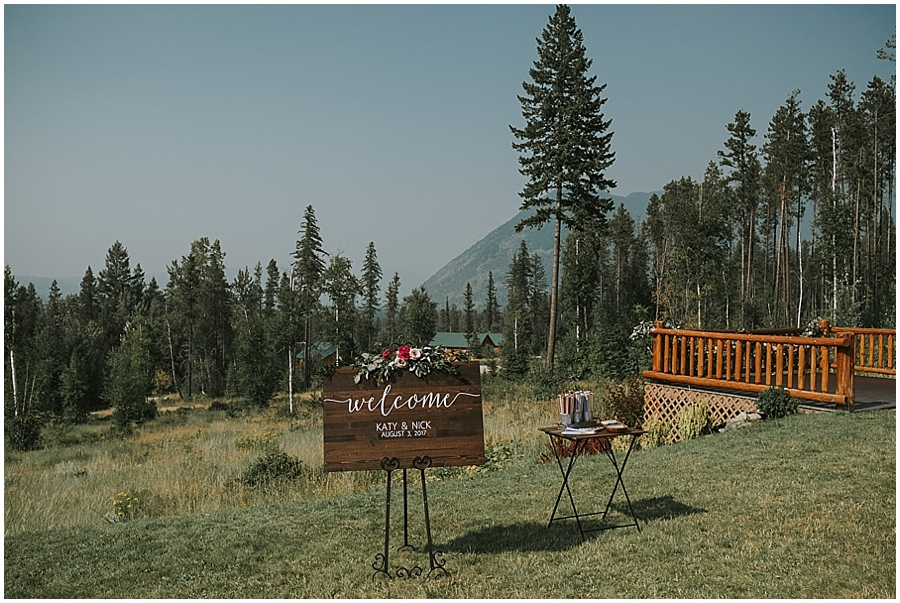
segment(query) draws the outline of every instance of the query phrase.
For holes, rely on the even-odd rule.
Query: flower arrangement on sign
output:
[[[360,357],[354,364],[358,370],[354,380],[357,384],[364,378],[383,383],[393,380],[396,373],[407,370],[419,377],[425,379],[432,371],[438,371],[459,377],[459,372],[452,362],[465,361],[469,358],[464,352],[452,353],[439,346],[432,347],[428,346],[420,348],[401,345],[396,348],[387,348],[380,354],[362,353]]]

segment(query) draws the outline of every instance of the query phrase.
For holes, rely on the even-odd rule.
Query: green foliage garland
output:
[[[469,357],[464,353],[449,354],[442,346],[415,348],[405,345],[400,345],[397,349],[387,348],[380,354],[363,353],[354,364],[358,371],[353,380],[358,384],[362,379],[372,380],[375,384],[395,381],[397,373],[407,370],[419,377],[424,379],[434,370],[459,377],[459,372],[452,362],[457,361],[466,361]]]

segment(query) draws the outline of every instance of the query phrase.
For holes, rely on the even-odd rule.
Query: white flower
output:
[[[407,361],[399,358],[394,361],[393,365],[398,368],[405,368],[407,365]]]
[[[422,356],[422,350],[418,348],[411,348],[409,353],[410,359],[411,360],[417,360],[421,358]]]

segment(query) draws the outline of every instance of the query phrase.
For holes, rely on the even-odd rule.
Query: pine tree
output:
[[[79,301],[80,311],[80,318],[85,322],[96,319],[98,310],[98,283],[94,276],[90,266],[88,266],[80,285]]]
[[[862,267],[859,285],[863,302],[861,326],[876,326],[893,317],[895,296],[891,288],[895,280],[893,256],[895,243],[892,198],[894,191],[896,144],[896,98],[895,89],[876,76],[869,83],[861,95],[858,107],[864,131],[865,146],[862,150],[865,168],[860,175],[861,185],[861,210],[859,263]]]
[[[383,274],[377,259],[377,255],[374,242],[369,242],[363,264],[362,279],[362,286],[363,306],[361,314],[361,345],[367,350],[371,351],[379,328],[376,322],[377,313],[380,308],[378,300],[380,291],[380,284]]]
[[[750,126],[750,113],[740,110],[735,115],[734,121],[726,126],[731,136],[724,144],[727,151],[718,150],[721,165],[731,169],[726,179],[734,198],[733,224],[739,235],[740,272],[739,281],[740,325],[746,325],[749,307],[754,301],[753,271],[757,234],[756,227],[761,181],[761,168],[756,147],[751,142],[757,131]]]
[[[277,293],[280,281],[280,273],[275,259],[270,259],[266,269],[267,278],[264,293],[264,309],[266,316],[270,318],[274,316],[276,307]]]
[[[330,340],[337,348],[336,363],[340,363],[342,358],[350,359],[355,355],[357,346],[354,336],[354,328],[357,318],[356,298],[362,290],[361,282],[352,274],[352,264],[349,258],[340,255],[336,255],[331,258],[328,268],[322,274],[322,290],[328,298],[331,304],[327,309],[328,321],[327,332]]]
[[[121,425],[133,422],[141,422],[154,417],[156,410],[155,404],[147,400],[152,388],[152,367],[147,350],[149,346],[148,337],[141,320],[126,323],[120,344],[110,352],[108,363],[109,376],[104,395],[106,401],[115,409],[112,420]]]
[[[485,307],[483,314],[483,330],[487,332],[496,332],[499,328],[499,323],[501,319],[499,305],[496,295],[496,286],[494,280],[492,271],[489,271],[488,278]]]
[[[436,333],[437,309],[437,304],[432,301],[427,291],[423,286],[412,290],[409,296],[404,297],[403,303],[404,307],[403,316],[403,339],[412,346],[420,347],[429,345]]]
[[[612,120],[605,120],[601,109],[606,100],[601,95],[606,85],[596,86],[596,76],[587,76],[593,60],[586,58],[583,36],[566,5],[559,4],[537,44],[538,59],[529,73],[533,82],[523,82],[525,96],[519,96],[526,124],[524,129],[510,128],[518,142],[512,145],[520,154],[520,172],[529,179],[520,195],[523,199],[520,209],[536,211],[516,226],[517,231],[551,222],[555,225],[551,283],[550,318],[547,349],[547,365],[553,367],[556,333],[561,233],[562,224],[571,227],[605,221],[605,215],[612,207],[611,199],[600,196],[616,184],[604,175],[613,162],[615,154],[610,151],[612,132],[607,132]]]
[[[104,354],[118,344],[125,324],[133,308],[133,295],[131,290],[132,278],[130,268],[130,260],[127,249],[117,240],[109,249],[106,256],[105,265],[98,275],[97,290],[98,294],[100,323],[104,333],[105,347]]]
[[[477,334],[475,324],[476,313],[471,283],[467,281],[466,286],[464,300],[465,300],[464,311],[464,327],[468,346],[470,350],[474,350],[477,346]]]
[[[800,227],[805,210],[805,201],[808,190],[809,155],[806,121],[798,100],[799,90],[795,90],[778,110],[770,123],[763,151],[766,158],[767,204],[766,223],[774,259],[771,300],[775,311],[769,319],[776,324],[801,324],[801,311],[803,303],[802,274],[802,265],[798,263],[796,273],[800,278],[792,278],[791,228],[796,225],[796,246],[793,258],[800,259]]]
[[[291,286],[298,294],[298,304],[303,331],[304,358],[309,359],[309,347],[312,343],[311,319],[320,293],[320,280],[326,266],[324,258],[327,254],[322,247],[322,241],[313,208],[310,204],[305,210],[299,233],[301,237],[297,242],[292,267]],[[304,387],[308,388],[310,384],[310,362],[304,361]]]
[[[529,371],[529,360],[532,350],[532,333],[531,314],[528,303],[529,295],[529,281],[531,277],[531,263],[526,243],[522,239],[519,251],[511,260],[506,282],[508,299],[504,314],[504,340],[502,351],[504,370],[515,377],[523,375]]]
[[[382,339],[389,343],[393,343],[399,334],[398,319],[400,303],[399,296],[399,290],[401,282],[398,274],[396,272],[388,286],[385,297],[385,318],[382,330]]]

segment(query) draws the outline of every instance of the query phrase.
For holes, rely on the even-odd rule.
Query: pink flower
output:
[[[393,365],[396,367],[401,369],[406,367],[407,365],[407,360],[398,357],[394,362]]]
[[[417,348],[411,348],[409,354],[410,359],[413,360],[417,360],[421,358],[422,357],[422,353],[421,349]]]
[[[400,360],[406,361],[410,359],[410,347],[405,345],[398,346],[397,355],[397,359]]]
[[[382,352],[382,358],[385,360],[391,359],[390,358],[392,354],[392,351],[389,347]]]

